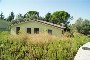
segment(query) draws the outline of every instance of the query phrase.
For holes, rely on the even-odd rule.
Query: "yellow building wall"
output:
[[[51,29],[52,31],[52,35],[58,36],[62,34],[62,30],[48,25],[43,24],[38,22],[32,21],[28,22],[26,22],[12,26],[11,29],[11,34],[16,35],[16,27],[20,27],[20,32],[23,33],[27,33],[27,28],[31,28],[31,34],[34,34],[34,28],[39,28],[39,32],[42,33],[44,32],[48,32],[48,29]]]

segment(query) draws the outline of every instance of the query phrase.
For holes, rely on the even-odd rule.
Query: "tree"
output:
[[[0,16],[0,20],[1,18],[3,21],[4,17],[3,12],[1,12]]]
[[[82,34],[86,35],[90,34],[90,21],[88,20],[84,20],[82,24],[82,27],[80,31]]]
[[[27,12],[24,16],[26,18],[34,19],[38,19],[39,15],[39,12],[35,11],[31,11]]]
[[[70,18],[70,14],[68,12],[62,11],[57,11],[53,13],[51,17],[51,22],[56,23],[54,24],[59,24],[64,23],[65,24],[68,20]]]
[[[19,13],[16,17],[16,19],[14,20],[21,22],[26,21],[24,20],[24,16],[21,16],[23,15]]]
[[[80,18],[76,20],[78,21],[75,22],[75,27],[76,27],[78,32],[80,32],[81,28],[82,28],[82,24],[83,20],[84,19]]]
[[[10,16],[8,16],[7,21],[11,22],[12,21],[12,17]]]
[[[90,21],[86,19],[85,20],[81,18],[80,18],[76,21],[75,26],[76,27],[78,32],[82,34],[86,35],[90,34]]]
[[[22,15],[22,14],[19,13],[16,17],[17,20],[20,20],[24,18]]]
[[[44,20],[45,22],[45,18],[40,16],[37,18],[40,20]]]
[[[12,11],[10,16],[12,17],[12,21],[14,18],[14,12],[13,13]]]
[[[12,11],[7,19],[7,20],[11,22],[13,20],[15,16],[13,12]]]
[[[51,13],[47,13],[45,16],[45,19],[48,23],[51,19]]]

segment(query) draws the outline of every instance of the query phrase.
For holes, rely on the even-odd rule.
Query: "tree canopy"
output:
[[[68,12],[62,11],[57,11],[53,13],[51,17],[51,22],[55,23],[56,24],[64,23],[65,24],[68,20],[70,18],[70,14]]]
[[[26,18],[34,19],[38,19],[39,15],[39,12],[35,11],[31,11],[27,12],[24,16]]]
[[[15,17],[14,12],[11,12],[7,19],[7,20],[11,22],[14,18]]]
[[[28,19],[37,19],[44,20],[48,22],[51,22],[57,24],[65,23],[63,24],[67,23],[69,18],[70,18],[70,14],[68,12],[62,11],[57,11],[53,13],[52,14],[48,12],[45,16],[45,18],[41,16],[39,16],[39,12],[35,11],[28,11],[28,12],[24,14],[24,16],[21,15],[23,14],[18,14],[18,17],[17,15],[15,19],[20,19],[18,20],[26,18],[26,19],[30,18]],[[15,14],[14,16],[14,12],[11,12],[7,19],[7,20],[11,22],[13,19],[14,21]],[[1,13],[0,17],[1,16],[2,19],[3,13]]]
[[[4,18],[3,12],[1,12],[0,17],[1,20],[5,19]]]
[[[48,12],[45,16],[45,19],[48,23],[51,19],[51,13]]]
[[[80,19],[77,19],[76,23],[75,21],[74,27],[76,27],[77,31],[82,34],[86,35],[90,34],[90,21],[86,19],[78,18]]]

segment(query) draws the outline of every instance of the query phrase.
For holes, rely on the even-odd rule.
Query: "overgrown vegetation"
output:
[[[8,31],[10,28],[10,23],[4,20],[0,20],[0,31]]]
[[[73,60],[80,46],[81,46],[86,43],[90,41],[90,38],[88,38],[87,35],[90,35],[90,21],[88,20],[84,20],[80,18],[77,20],[75,24],[71,25],[69,25],[71,19],[72,20],[73,20],[73,16],[72,18],[69,13],[64,11],[57,11],[52,14],[51,13],[47,13],[44,17],[39,16],[39,12],[35,11],[31,11],[27,12],[25,15],[19,14],[15,17],[17,18],[14,18],[15,16],[13,12],[11,12],[9,16],[7,17],[9,18],[5,18],[3,14],[3,12],[1,12],[0,17],[1,21],[0,19],[0,29],[1,29],[0,31],[5,31],[7,30],[2,30],[2,28],[5,28],[9,30],[10,28],[10,24],[16,24],[18,23],[27,21],[36,19],[36,20],[38,19],[43,20],[48,22],[52,22],[52,23],[61,25],[66,27],[64,35],[58,37],[49,35],[47,34],[46,33],[33,35],[25,34],[14,35],[14,36],[9,34],[9,32],[0,32],[0,60]],[[7,22],[3,20],[7,20],[9,22]],[[82,35],[83,33],[84,35]],[[86,36],[84,36],[85,34]],[[77,32],[79,33],[76,33]]]
[[[77,21],[75,22],[76,23],[71,26],[71,30],[73,30],[73,32],[77,31],[78,32],[85,35],[90,35],[90,21],[88,19],[84,19],[81,18],[77,19]]]
[[[57,37],[46,34],[40,34],[36,35],[38,34],[34,35],[22,34],[14,36],[11,35],[7,32],[1,32],[0,35],[0,60],[73,60],[75,55],[76,54],[78,49],[79,49],[79,47],[86,43],[90,41],[90,39],[85,36],[78,33],[76,33],[75,32],[74,37],[70,38],[67,36],[66,37],[64,36]]]

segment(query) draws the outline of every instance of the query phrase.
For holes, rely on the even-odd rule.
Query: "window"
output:
[[[52,30],[48,29],[48,34],[51,34],[52,36]]]
[[[16,34],[19,34],[20,28],[21,27],[16,27]]]
[[[31,28],[27,28],[27,33],[30,34],[31,34]]]
[[[34,28],[34,34],[39,34],[39,28]]]

